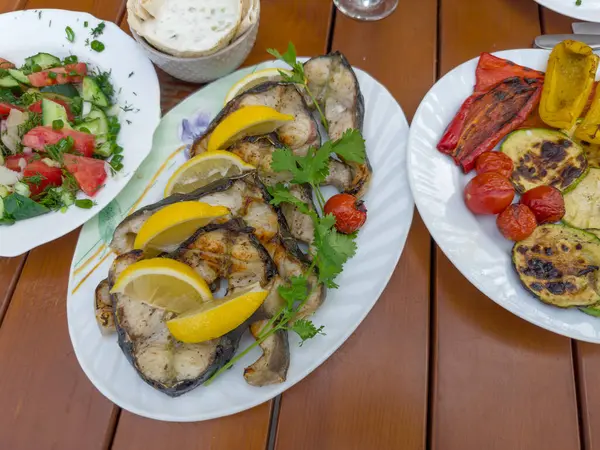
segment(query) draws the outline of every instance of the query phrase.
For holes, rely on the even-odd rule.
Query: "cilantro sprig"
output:
[[[285,303],[281,309],[269,320],[256,337],[255,342],[218,370],[205,384],[210,384],[214,379],[227,370],[254,348],[258,346],[275,333],[282,330],[294,332],[301,338],[300,346],[307,340],[324,333],[323,326],[318,327],[310,320],[301,316],[302,309],[322,283],[329,288],[339,288],[334,279],[342,272],[344,264],[357,252],[356,234],[347,235],[339,233],[335,227],[335,216],[324,213],[324,197],[319,187],[329,174],[329,159],[332,154],[336,154],[345,160],[363,164],[366,158],[365,142],[358,130],[351,129],[345,132],[339,140],[327,142],[318,149],[310,148],[305,156],[297,156],[288,148],[279,149],[274,152],[271,167],[274,172],[289,172],[292,176],[291,183],[311,186],[317,199],[320,212],[316,211],[293,194],[287,186],[281,183],[267,188],[271,197],[270,203],[276,206],[286,203],[293,205],[298,211],[311,217],[314,224],[314,241],[311,247],[311,264],[302,275],[290,277],[286,284],[278,287],[278,293]]]
[[[282,54],[277,49],[268,49],[267,52],[276,58],[288,64],[292,69],[292,75],[280,70],[279,72],[285,82],[289,82],[297,84],[303,87],[315,106],[320,116],[322,124],[327,131],[329,128],[328,122],[322,110],[315,97],[310,90],[307,83],[307,79],[304,72],[304,67],[302,63],[297,61],[297,55],[295,47],[293,43],[289,41],[287,51]]]

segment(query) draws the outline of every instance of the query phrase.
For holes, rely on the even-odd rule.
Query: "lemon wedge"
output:
[[[161,252],[173,250],[193,234],[198,229],[217,219],[229,214],[228,208],[221,206],[212,206],[206,203],[195,201],[185,201],[168,205],[155,213],[141,226],[134,243],[134,248],[144,250],[146,254],[155,255]]]
[[[229,91],[226,96],[225,103],[227,103],[238,95],[249,90],[258,85],[267,82],[273,82],[282,81],[282,77],[280,71],[290,76],[290,77],[294,74],[288,69],[268,68],[254,72],[246,76],[236,83]]]
[[[120,274],[111,290],[111,294],[123,294],[156,307],[165,309],[180,314],[197,308],[204,302],[212,300],[212,294],[205,280],[190,267],[180,262],[165,258],[155,258],[139,261],[129,266]]]
[[[253,165],[248,164],[235,154],[227,151],[220,150],[203,153],[191,159],[184,164],[172,175],[167,184],[163,195],[167,197],[175,193],[189,193],[208,184],[219,179],[229,177],[240,175],[245,172],[256,169]]]
[[[235,142],[242,139],[247,136],[265,135],[274,131],[285,123],[294,120],[294,116],[280,113],[271,107],[258,105],[252,105],[243,107],[232,113],[219,123],[210,136],[208,144],[208,150],[211,151],[222,149],[226,149]]]
[[[188,312],[166,322],[168,329],[177,340],[187,343],[198,343],[218,338],[235,329],[247,320],[260,306],[268,295],[268,291],[261,288],[258,282],[241,291],[236,294],[204,303],[196,309]]]

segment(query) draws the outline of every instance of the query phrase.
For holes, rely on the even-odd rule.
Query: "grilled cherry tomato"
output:
[[[520,199],[520,203],[529,207],[535,216],[538,224],[553,223],[561,220],[565,213],[565,205],[562,195],[558,189],[550,186],[539,186],[524,193]]]
[[[332,196],[326,203],[324,209],[325,214],[333,214],[336,219],[336,227],[338,231],[345,234],[349,234],[358,230],[365,222],[367,218],[367,210],[362,201],[358,201],[355,196],[343,193]]]
[[[476,214],[497,214],[504,210],[513,200],[515,193],[514,188],[508,179],[497,173],[491,172],[476,175],[466,186],[464,192],[465,202],[470,211]]]
[[[493,152],[486,152],[479,156],[476,161],[476,171],[478,174],[490,172],[495,172],[509,179],[514,169],[513,161],[506,154],[495,151]]]
[[[512,204],[502,212],[497,218],[497,226],[503,236],[507,239],[514,241],[520,241],[525,239],[531,235],[537,226],[536,218],[530,208],[522,204]]]

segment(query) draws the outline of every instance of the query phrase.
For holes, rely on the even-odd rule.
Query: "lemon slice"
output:
[[[231,88],[227,94],[225,101],[227,103],[238,95],[260,84],[267,82],[273,82],[282,81],[282,77],[280,71],[290,76],[294,75],[290,70],[274,68],[269,68],[254,72],[246,76],[239,81]]]
[[[156,258],[139,261],[129,266],[120,274],[111,290],[112,294],[119,293],[141,301],[153,306],[165,309],[180,314],[197,308],[203,303],[212,299],[212,294],[205,280],[190,267],[180,262],[165,258]]]
[[[171,177],[168,182],[163,195],[167,197],[175,193],[189,193],[208,184],[219,179],[240,175],[246,171],[255,170],[254,166],[246,163],[240,157],[230,152],[221,150],[219,151],[205,152],[191,159],[181,166],[177,170]]]
[[[261,288],[259,282],[233,295],[207,302],[195,309],[166,322],[168,328],[173,336],[180,341],[187,343],[197,343],[215,339],[222,336],[236,328],[246,321],[260,306],[268,295],[268,291]]]
[[[267,134],[274,131],[286,122],[294,120],[294,116],[280,113],[271,107],[258,105],[251,105],[243,107],[227,116],[214,130],[209,139],[208,146],[208,150],[211,151],[222,149],[226,149],[235,142],[242,139],[247,136],[254,136]]]
[[[230,214],[228,208],[221,206],[212,206],[206,203],[195,201],[186,201],[172,204],[161,209],[152,215],[141,227],[136,237],[134,244],[134,249],[143,249],[146,254],[155,255],[161,252],[172,250],[192,235],[195,231],[216,219]]]

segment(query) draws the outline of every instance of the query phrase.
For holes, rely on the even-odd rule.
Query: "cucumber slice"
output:
[[[113,153],[115,146],[114,142],[108,141],[104,141],[100,146],[95,149],[95,153],[106,158],[110,157]]]
[[[54,120],[62,120],[65,128],[70,128],[68,120],[68,116],[65,108],[61,105],[48,99],[43,98],[42,101],[42,122],[43,126],[48,126],[52,127]]]
[[[544,302],[558,307],[587,306],[594,305],[600,302],[600,239],[590,233],[563,225],[556,224],[540,225],[529,238],[515,244],[512,253],[513,265],[524,287],[532,294]]]
[[[31,67],[36,64],[40,66],[43,70],[55,66],[61,66],[61,60],[57,57],[53,55],[46,53],[41,52],[37,54],[30,57],[26,58],[25,63],[26,66]]]
[[[80,95],[78,90],[74,86],[70,84],[64,84],[60,85],[47,86],[40,89],[40,92],[46,94],[57,94],[61,96],[72,98]]]
[[[110,106],[109,100],[92,77],[87,76],[83,78],[82,95],[83,99],[92,103],[97,106],[102,107],[106,107]]]
[[[502,144],[500,150],[512,159],[515,167],[511,179],[517,191],[521,194],[535,187],[543,185],[550,185],[564,192],[573,187],[580,181],[587,171],[588,165],[582,148],[562,132],[546,129],[523,129],[511,133]]]
[[[6,75],[6,76],[0,78],[0,87],[11,88],[19,88],[20,90],[20,85],[18,81],[11,76],[10,75]]]
[[[16,69],[8,69],[9,74],[17,81],[28,86],[32,85],[31,84],[28,77],[21,71]]]
[[[600,305],[592,305],[594,306],[586,307],[580,307],[579,310],[589,315],[596,317],[600,317]]]
[[[565,211],[563,221],[569,225],[577,228],[586,229],[600,229],[600,168],[590,168],[587,176],[571,191],[564,195]]]
[[[87,119],[75,127],[76,130],[84,132],[88,132],[91,134],[97,135],[98,131],[100,128],[100,120],[98,119]]]

